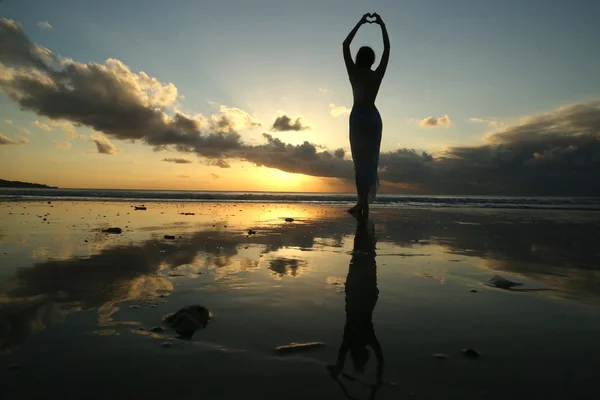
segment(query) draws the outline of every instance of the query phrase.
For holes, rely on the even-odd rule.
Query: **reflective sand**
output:
[[[222,398],[246,397],[326,398],[400,398],[506,398],[518,391],[520,397],[570,398],[593,393],[600,369],[600,351],[596,344],[600,331],[600,248],[600,223],[596,213],[540,211],[373,209],[374,226],[360,226],[339,207],[282,204],[148,203],[146,211],[135,211],[131,202],[42,202],[0,202],[0,383],[11,399],[58,395],[76,398],[110,395],[132,397],[168,396]],[[212,312],[212,321],[189,341],[172,339],[174,332],[154,333],[139,329],[160,325],[163,316],[189,304],[202,304]],[[282,356],[273,351],[279,345],[317,341],[328,346]],[[489,278],[495,274],[525,284],[509,291],[490,287]],[[464,348],[476,349],[482,357],[470,360],[461,353]],[[122,235],[102,233],[108,227],[122,227]],[[167,339],[173,346],[160,347]],[[433,357],[442,352],[447,359]]]

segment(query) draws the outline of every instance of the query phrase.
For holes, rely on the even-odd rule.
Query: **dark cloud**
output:
[[[0,133],[0,145],[14,145],[25,144],[29,142],[28,138],[21,137],[17,140],[10,139],[10,138]]]
[[[293,122],[290,117],[286,115],[283,115],[276,118],[272,126],[272,131],[282,131],[280,132],[289,131],[298,131],[307,130],[311,127],[303,121],[300,117],[296,118]]]
[[[141,141],[154,147],[155,151],[168,150],[195,154],[208,159],[209,164],[226,168],[228,159],[238,159],[284,171],[353,181],[353,165],[351,160],[345,160],[342,149],[331,151],[309,142],[296,145],[287,144],[269,134],[264,134],[265,144],[251,145],[242,142],[238,129],[260,127],[261,122],[239,109],[221,106],[219,113],[210,117],[190,116],[176,110],[174,103],[178,96],[177,88],[171,83],[162,83],[142,72],[134,73],[119,60],[109,59],[103,64],[59,60],[48,50],[31,42],[17,23],[0,18],[0,89],[23,108],[54,120],[64,119],[73,124],[88,126],[112,139]],[[408,148],[380,154],[380,180],[388,187],[415,193],[459,194],[600,195],[600,181],[598,171],[600,156],[600,110],[597,102],[560,108],[552,112],[527,118],[512,125],[504,124],[481,145],[452,147],[439,154],[418,153]],[[302,130],[306,125],[282,115],[272,124],[275,130]],[[445,116],[438,118],[432,117],[421,121],[424,126],[446,126],[451,120]],[[105,137],[102,141],[95,141],[99,151],[114,155],[115,148]]]
[[[98,153],[103,154],[112,155],[116,154],[116,147],[106,138],[100,135],[94,135],[90,138],[95,144],[97,148]]]
[[[187,164],[192,163],[192,161],[187,159],[181,158],[163,158],[162,161],[165,162],[169,162],[179,164]]]

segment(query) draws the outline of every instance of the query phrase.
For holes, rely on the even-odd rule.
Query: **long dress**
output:
[[[359,203],[372,203],[374,200],[379,187],[378,166],[380,146],[383,126],[380,114],[376,107],[370,107],[372,108],[362,109],[353,108],[350,117],[350,132],[349,132],[352,156],[354,164],[355,178]]]

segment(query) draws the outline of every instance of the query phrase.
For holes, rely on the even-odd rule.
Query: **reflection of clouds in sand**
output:
[[[564,268],[554,268],[549,265],[545,268],[540,268],[540,265],[520,262],[513,260],[508,260],[486,259],[479,264],[480,267],[494,271],[494,273],[501,272],[506,272],[518,277],[520,276],[526,279],[533,280],[535,283],[519,288],[513,291],[528,290],[535,286],[535,289],[548,289],[555,288],[559,290],[552,290],[547,292],[548,295],[573,299],[580,299],[587,296],[598,297],[598,282],[600,282],[600,271],[596,270],[576,269],[565,270]],[[507,277],[512,280],[517,278]]]
[[[67,314],[79,310],[75,307],[69,309],[63,308],[54,301],[49,300],[47,296],[34,296],[26,298],[14,299],[0,297],[0,354],[10,353],[18,348],[23,339],[44,330],[48,325],[56,323],[63,322]]]
[[[280,279],[285,276],[290,276],[296,278],[303,272],[307,269],[307,265],[306,261],[302,259],[292,258],[277,258],[269,260],[268,264],[268,268],[273,272],[274,277]]]
[[[420,273],[415,273],[414,276],[435,280],[439,281],[440,284],[444,284],[445,282],[445,277],[439,275],[435,275],[427,272],[418,272]]]
[[[91,228],[84,228],[84,234],[64,234],[63,242],[82,246],[87,252],[66,245],[38,243],[32,254],[37,262],[32,267],[19,269],[13,280],[7,283],[0,312],[0,342],[16,346],[29,335],[42,329],[55,319],[47,317],[50,309],[60,307],[54,297],[58,291],[64,291],[67,297],[60,302],[77,302],[82,310],[97,309],[101,325],[117,324],[115,313],[124,301],[144,301],[173,290],[173,282],[177,279],[197,278],[209,290],[228,290],[248,287],[265,278],[265,273],[249,277],[243,273],[260,270],[268,272],[267,280],[294,277],[302,279],[311,272],[305,260],[310,253],[310,267],[318,270],[327,267],[328,257],[351,250],[355,226],[351,219],[341,211],[330,208],[313,218],[286,223],[281,217],[287,215],[297,218],[302,207],[282,207],[270,214],[268,206],[211,206],[214,215],[181,216],[165,206],[165,217],[152,205],[147,212],[140,212],[139,218],[152,225],[151,235],[146,231],[136,231],[134,222],[123,235],[108,235]],[[401,263],[401,258],[411,256],[411,262],[424,279],[426,273],[445,283],[445,272],[431,271],[426,263],[440,260],[451,275],[451,268],[462,268],[480,259],[486,260],[485,267],[498,272],[511,271],[555,287],[572,297],[598,296],[597,283],[600,278],[594,270],[600,260],[596,248],[597,224],[557,223],[551,221],[523,224],[510,224],[516,217],[501,215],[464,214],[457,217],[456,212],[420,210],[396,211],[388,217],[385,210],[378,210],[376,223],[379,240],[376,250],[380,256],[395,255],[382,260],[384,264]],[[170,218],[169,233],[177,236],[177,240],[165,240],[157,221]],[[339,290],[344,288],[341,278],[330,277],[326,282]],[[194,225],[173,223],[173,218],[195,218]],[[460,257],[471,261],[462,263],[448,263]],[[4,326],[9,326],[20,335],[10,334]],[[256,235],[246,235],[250,228],[258,231]],[[250,220],[255,213],[264,220]],[[79,219],[79,213],[64,218]],[[16,319],[12,310],[21,310]],[[208,206],[197,206],[207,213]]]

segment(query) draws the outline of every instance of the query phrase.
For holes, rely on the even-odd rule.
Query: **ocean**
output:
[[[200,201],[215,202],[303,203],[335,205],[350,205],[356,201],[356,195],[347,193],[307,193],[247,192],[189,191],[151,190],[105,189],[42,189],[0,188],[0,200],[64,200],[141,201],[145,202],[168,201],[195,202]],[[445,208],[449,207],[460,208],[523,209],[577,210],[600,211],[600,197],[543,197],[521,196],[462,196],[379,194],[373,205],[387,207]]]

